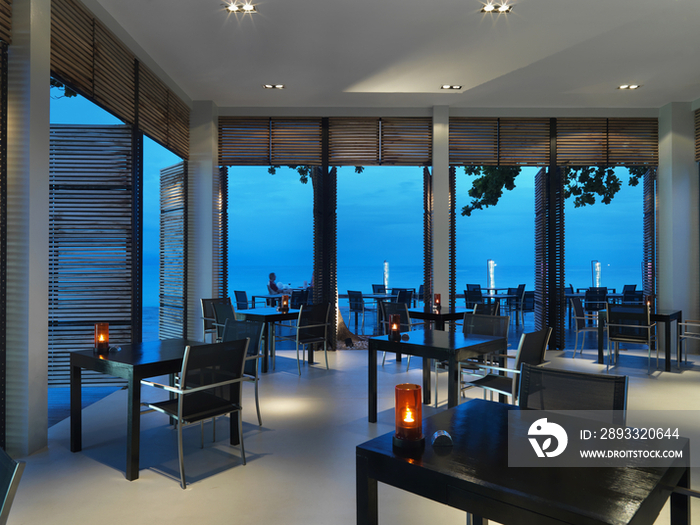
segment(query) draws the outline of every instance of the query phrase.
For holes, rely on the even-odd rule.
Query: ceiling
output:
[[[258,0],[256,15],[228,14],[220,0],[96,0],[191,100],[211,100],[221,108],[303,107],[426,108],[438,105],[459,108],[658,108],[670,102],[690,102],[700,98],[700,0],[514,0],[511,14],[483,14],[480,0]],[[284,83],[284,90],[263,90],[265,83]],[[440,90],[442,83],[463,85],[460,91]],[[620,84],[639,84],[643,87],[633,91],[616,89]]]

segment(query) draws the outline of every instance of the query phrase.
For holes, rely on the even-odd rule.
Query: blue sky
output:
[[[390,261],[395,286],[419,286],[422,261],[422,167],[367,167],[358,175],[351,166],[338,170],[338,276],[340,292],[354,288],[368,291],[370,282],[380,282],[383,260]],[[231,289],[246,289],[250,294],[263,292],[267,271],[277,271],[279,279],[299,284],[311,278],[313,241],[312,236],[312,183],[303,185],[293,170],[281,167],[275,176],[269,174],[266,167],[231,167],[230,172],[229,200],[230,204]],[[498,286],[534,285],[534,168],[525,168],[516,181],[516,189],[505,193],[497,207],[475,211],[471,217],[457,216],[458,292],[468,282],[486,283],[486,261],[493,258],[497,263],[496,278]],[[600,260],[603,266],[603,285],[620,288],[625,283],[640,283],[642,252],[642,187],[628,188],[626,170],[617,170],[624,186],[611,204],[576,209],[570,201],[566,208],[566,249],[567,281],[578,287],[590,286],[590,260]],[[144,144],[144,305],[157,306],[159,171],[180,161],[178,157],[147,138]],[[57,123],[91,124],[120,124],[119,120],[80,97],[53,99],[51,106],[51,121]],[[457,209],[468,203],[469,177],[457,169]]]

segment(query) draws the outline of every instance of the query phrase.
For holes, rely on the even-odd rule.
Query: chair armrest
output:
[[[478,365],[480,369],[497,371],[508,372],[512,372],[518,374],[520,374],[520,370],[512,369],[504,367],[500,367],[491,365]]]
[[[184,392],[180,388],[168,385],[158,383],[144,379],[142,379],[140,383],[143,385],[161,389],[170,392],[179,394]]]

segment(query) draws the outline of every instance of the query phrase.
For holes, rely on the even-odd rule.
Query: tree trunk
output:
[[[361,340],[356,334],[352,333],[346,325],[343,318],[339,308],[337,308],[338,323],[337,338],[338,341],[344,341],[349,338],[355,343]]]

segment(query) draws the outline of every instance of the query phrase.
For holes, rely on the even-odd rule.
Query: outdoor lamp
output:
[[[394,342],[398,342],[401,340],[400,327],[401,321],[400,314],[391,314],[390,331],[390,340]]]
[[[97,353],[108,353],[109,349],[109,323],[95,323],[94,328],[94,348]]]
[[[435,294],[434,295],[434,306],[437,311],[439,311],[441,308],[441,295],[437,293]]]
[[[282,295],[281,300],[281,311],[286,312],[289,310],[289,296],[285,294],[286,295]]]
[[[395,433],[393,437],[393,446],[398,448],[412,450],[423,447],[425,441],[422,431],[422,410],[421,389],[420,385],[406,383],[395,386]]]

